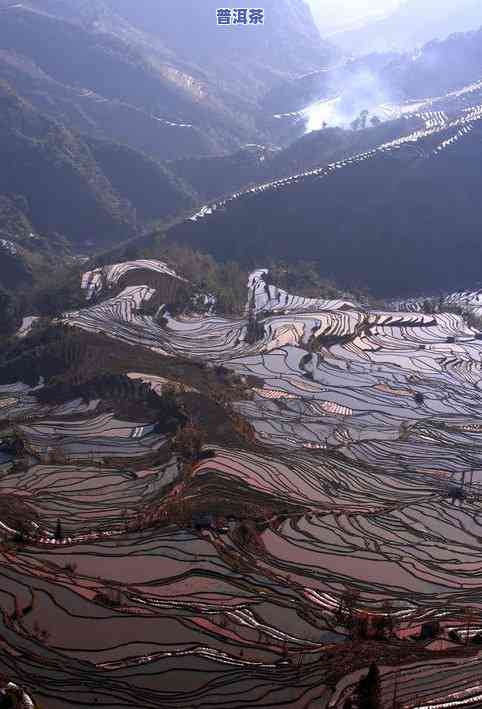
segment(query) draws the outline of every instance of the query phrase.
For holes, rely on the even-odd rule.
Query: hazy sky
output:
[[[367,17],[386,13],[401,3],[402,0],[306,0],[311,7],[320,27],[322,34],[350,24],[358,22]]]

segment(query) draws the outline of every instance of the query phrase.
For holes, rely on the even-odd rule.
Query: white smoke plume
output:
[[[302,112],[306,120],[306,132],[322,129],[324,126],[349,128],[352,122],[359,116],[362,111],[368,111],[370,117],[376,116],[382,120],[395,117],[400,111],[400,107],[394,103],[394,97],[392,92],[375,73],[365,68],[361,68],[353,73],[346,72],[343,77],[337,73],[328,89],[328,97],[314,102],[307,106]]]

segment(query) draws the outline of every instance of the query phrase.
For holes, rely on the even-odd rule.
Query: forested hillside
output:
[[[151,134],[156,132],[162,145],[174,140],[180,148],[185,135],[188,146],[193,152],[216,149],[216,141],[208,137],[208,133],[216,134],[215,127],[218,123],[221,144],[224,137],[229,140],[229,120],[208,103],[204,105],[163,74],[130,39],[124,40],[91,26],[87,27],[19,5],[1,9],[0,42],[5,64],[14,66],[22,86],[26,84],[33,93],[39,84],[43,111],[48,108],[48,99],[52,101],[51,112],[56,115],[58,106],[64,106],[60,114],[69,125],[98,135],[102,133],[116,139],[122,130],[127,140],[136,127],[128,124],[132,116],[135,122],[143,122]],[[114,129],[109,129],[108,120],[114,120]],[[180,130],[181,124],[189,125],[185,130]],[[134,137],[134,147],[140,147]]]
[[[146,156],[120,144],[85,138],[48,118],[19,96],[7,83],[0,81],[0,159],[2,163],[0,174],[0,239],[5,242],[0,270],[0,284],[11,289],[31,281],[32,271],[41,270],[44,260],[61,260],[70,250],[89,252],[95,247],[130,237],[150,222],[166,218],[194,206],[195,200],[190,190],[164,167]]]
[[[5,166],[0,177],[0,234],[6,243],[0,284],[11,289],[31,282],[55,252],[62,262],[72,252],[87,255],[108,244],[121,242],[145,231],[160,220],[171,219],[195,207],[206,196],[247,184],[258,177],[251,160],[239,156],[251,154],[244,144],[270,142],[277,134],[263,114],[260,99],[281,78],[318,68],[330,60],[331,49],[322,43],[309,12],[300,0],[286,0],[271,7],[269,22],[262,29],[250,27],[238,34],[217,28],[214,4],[188,4],[189,23],[180,16],[175,4],[144,3],[141,15],[132,4],[94,0],[85,3],[72,0],[30,0],[17,4],[0,0],[0,158]],[[250,68],[239,63],[239,52],[250,56]],[[194,38],[205,33],[196,54]],[[201,172],[213,175],[204,186]],[[220,49],[226,54],[224,62],[219,63]]]
[[[401,141],[389,149],[379,150],[327,169],[259,188],[219,206],[211,212],[173,228],[169,238],[208,250],[220,259],[237,259],[249,265],[265,262],[274,254],[290,262],[301,260],[315,260],[322,275],[332,277],[342,285],[361,285],[380,296],[454,289],[478,284],[480,279],[482,213],[479,196],[482,188],[481,163],[482,127],[479,118],[470,124],[467,117],[467,122],[432,133],[413,141]]]
[[[257,184],[283,177],[300,173],[377,147],[382,144],[409,134],[423,125],[423,121],[415,116],[408,119],[399,119],[368,126],[362,130],[349,130],[341,128],[328,128],[306,134],[283,149],[269,149],[263,146],[252,146],[228,156],[199,158],[189,158],[168,163],[169,169],[192,188],[201,199],[209,200],[236,192],[250,184]]]
[[[92,137],[121,142],[133,148],[147,153],[160,160],[199,154],[213,154],[222,148],[196,126],[165,120],[144,108],[116,99],[108,99],[87,88],[67,85],[51,77],[32,60],[16,51],[0,49],[0,76],[14,86],[16,90],[39,110],[69,127]],[[89,78],[85,77],[84,85],[89,86]]]
[[[223,259],[237,257],[251,264],[277,249],[280,258],[303,258],[319,262],[323,274],[383,291],[403,288],[403,283],[374,272],[377,250],[383,240],[385,250],[400,249],[407,264],[418,259],[419,225],[430,219],[430,230],[452,246],[447,227],[456,218],[471,235],[478,218],[476,205],[466,207],[476,180],[475,153],[458,144],[447,154],[433,158],[430,136],[403,144],[408,136],[422,133],[432,120],[425,111],[433,111],[435,125],[449,110],[445,104],[434,110],[429,101],[394,120],[358,123],[353,131],[329,126],[290,141],[305,128],[302,120],[275,121],[271,112],[289,99],[295,106],[313,90],[329,90],[333,77],[354,82],[363,70],[391,89],[400,100],[440,94],[476,80],[482,73],[479,33],[470,33],[427,45],[417,56],[374,55],[325,71],[336,54],[319,36],[307,7],[299,0],[268,3],[264,28],[217,27],[214,1],[200,5],[186,0],[182,18],[171,1],[161,4],[148,1],[141,7],[122,1],[29,0],[25,5],[0,4],[0,69],[2,112],[0,119],[0,156],[6,166],[0,176],[0,220],[5,256],[12,264],[0,274],[0,284],[11,289],[35,279],[35,273],[59,254],[62,261],[74,254],[86,256],[146,233],[164,223],[190,215],[206,201],[228,199],[216,213],[201,222],[187,222],[172,228],[168,237],[207,250]],[[361,162],[350,160],[401,140],[400,147]],[[286,178],[287,186],[267,187],[232,201],[230,195]],[[331,167],[337,170],[324,181],[309,175],[302,179],[294,176]],[[471,105],[468,97],[453,113],[457,121]],[[423,287],[423,279],[414,269],[412,286]],[[477,151],[476,130],[467,139]],[[462,173],[462,180],[452,180],[453,169]],[[440,172],[444,160],[457,161]],[[452,141],[452,129],[447,126],[446,140]],[[346,248],[353,254],[346,263]]]
[[[96,238],[102,240],[125,237],[136,224],[132,208],[114,190],[94,159],[90,150],[80,137],[61,125],[47,118],[18,96],[8,84],[1,82],[0,87],[0,150],[3,168],[0,174],[0,194],[11,193],[24,196],[28,204],[31,223],[40,232],[59,232],[78,242],[90,240],[95,224]]]

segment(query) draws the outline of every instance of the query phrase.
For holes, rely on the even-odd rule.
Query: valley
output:
[[[0,577],[0,709],[248,709],[434,709],[482,706],[482,440],[482,320],[481,259],[482,32],[473,0],[437,12],[431,0],[356,9],[363,22],[354,28],[341,4],[329,10],[341,33],[325,32],[322,7],[299,0],[265,0],[263,25],[219,26],[215,0],[23,0],[0,0]]]

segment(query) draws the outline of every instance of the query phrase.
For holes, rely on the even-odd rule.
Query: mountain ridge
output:
[[[426,114],[427,127],[391,143],[324,167],[255,187],[235,195],[225,202],[208,204],[188,221],[173,227],[168,234],[172,240],[211,252],[218,259],[236,258],[247,265],[268,259],[273,252],[279,259],[316,261],[323,276],[332,278],[343,287],[352,284],[363,286],[380,296],[394,296],[447,288],[455,290],[479,283],[478,264],[482,255],[477,235],[482,227],[482,214],[477,196],[482,180],[479,170],[482,132],[482,103],[453,120],[436,122],[441,113]],[[446,178],[453,174],[457,175],[457,181]]]
[[[405,0],[388,15],[372,22],[367,22],[364,26],[351,30],[339,32],[329,37],[335,44],[348,53],[365,54],[372,52],[399,51],[412,51],[435,39],[443,40],[455,32],[465,32],[478,29],[482,24],[482,9],[478,0],[460,0],[456,3],[441,3],[437,0]]]

